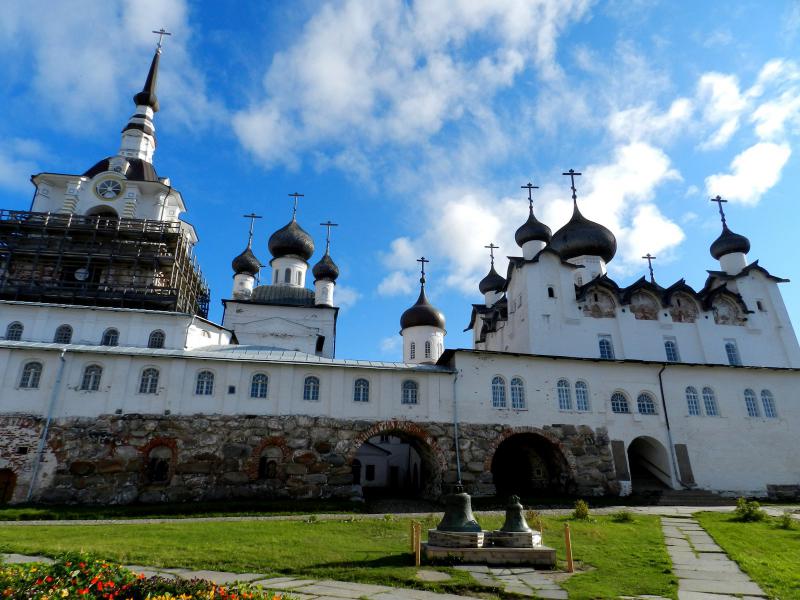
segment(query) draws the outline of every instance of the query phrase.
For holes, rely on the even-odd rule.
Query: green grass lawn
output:
[[[772,597],[781,599],[800,598],[800,523],[790,530],[779,528],[777,519],[770,519],[759,522],[735,522],[732,514],[698,513],[696,517],[700,523],[733,560]]]
[[[453,576],[452,581],[438,584],[422,584],[414,579],[415,569],[411,564],[407,519],[379,520],[356,518],[352,521],[320,521],[312,523],[301,521],[201,522],[163,524],[75,526],[0,526],[0,551],[55,555],[60,552],[81,550],[119,562],[168,567],[183,567],[242,572],[260,572],[418,587],[438,591],[469,593],[479,589],[466,573],[445,567]],[[575,558],[585,570],[565,583],[571,598],[606,598],[647,593],[676,597],[676,580],[671,574],[658,520],[652,517],[637,517],[636,523],[617,523],[606,517],[599,517],[593,522],[571,522]],[[560,563],[564,560],[563,518],[544,518],[545,543],[556,548]],[[482,518],[484,529],[499,528],[502,518]],[[423,524],[423,530],[436,524],[432,519]]]

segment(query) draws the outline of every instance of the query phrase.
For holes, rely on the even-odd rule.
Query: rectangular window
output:
[[[375,477],[375,465],[366,465],[365,470],[365,480],[368,481],[374,481]]]
[[[613,346],[612,339],[610,335],[598,335],[598,341],[600,358],[605,359],[611,360],[615,358]]]

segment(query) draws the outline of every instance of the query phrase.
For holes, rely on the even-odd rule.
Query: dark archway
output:
[[[16,485],[16,474],[11,469],[5,468],[0,470],[0,504],[6,504],[11,501]]]
[[[654,491],[672,488],[672,480],[670,463],[666,448],[658,440],[647,436],[641,436],[634,439],[628,446],[627,454],[633,490],[635,492]]]
[[[566,458],[557,446],[547,438],[536,433],[527,432],[510,435],[497,446],[491,462],[491,470],[498,497],[516,494],[525,497],[570,493],[573,487],[572,471]]]

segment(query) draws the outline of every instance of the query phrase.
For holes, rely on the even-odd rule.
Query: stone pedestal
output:
[[[491,531],[490,538],[491,545],[496,547],[513,548],[529,548],[540,547],[542,543],[541,533],[534,530],[527,532],[508,532],[500,530]]]
[[[425,555],[428,560],[442,559],[449,560],[456,558],[467,564],[506,565],[521,565],[545,568],[553,568],[556,563],[556,556],[555,549],[544,546],[540,546],[533,548],[510,548],[494,547],[472,548],[450,548],[423,544],[422,547]]]
[[[485,535],[483,531],[475,532],[463,532],[443,531],[436,529],[428,529],[428,542],[430,546],[447,549],[450,548],[480,548],[484,546],[485,540]]]

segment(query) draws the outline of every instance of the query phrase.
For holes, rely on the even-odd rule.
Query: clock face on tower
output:
[[[95,194],[100,198],[104,200],[114,200],[121,196],[123,191],[123,182],[115,178],[109,178],[99,181],[95,186]]]

